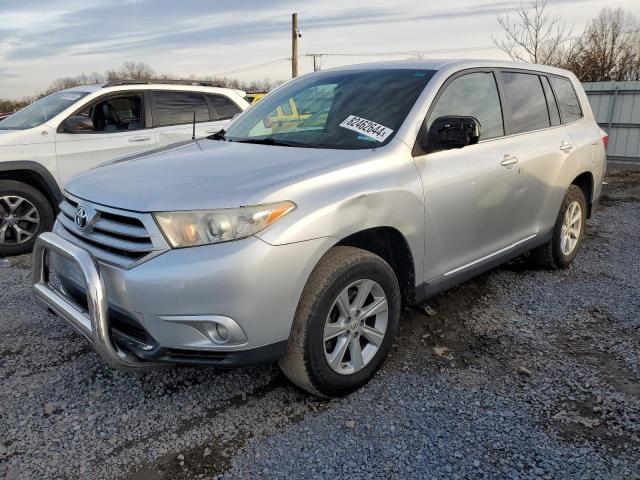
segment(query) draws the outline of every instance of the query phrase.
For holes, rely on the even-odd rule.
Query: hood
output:
[[[334,150],[285,147],[205,140],[177,144],[161,150],[119,159],[77,176],[64,187],[72,195],[99,204],[140,212],[192,210],[235,207],[257,203],[275,189],[321,171],[326,171],[351,160],[368,157],[372,150]],[[280,200],[296,200],[286,198]]]
[[[55,129],[42,124],[41,126],[27,129],[15,130],[8,130],[0,129],[0,146],[9,146],[28,145],[48,143],[53,143],[55,136]]]
[[[13,144],[14,140],[16,140],[26,136],[24,132],[26,131],[24,130],[4,129],[0,129],[0,144]]]

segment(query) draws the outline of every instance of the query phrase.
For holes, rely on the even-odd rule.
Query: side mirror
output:
[[[420,147],[427,153],[443,150],[458,148],[478,143],[480,135],[480,123],[475,117],[467,116],[443,116],[435,119],[432,123],[426,135],[421,135]]]
[[[94,125],[92,119],[89,117],[81,115],[78,115],[67,118],[63,123],[63,131],[70,133],[81,133],[94,131]]]

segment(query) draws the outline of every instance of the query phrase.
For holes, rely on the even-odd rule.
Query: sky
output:
[[[306,53],[337,53],[400,52],[393,56],[327,56],[323,58],[322,68],[369,61],[394,60],[410,57],[412,51],[424,52],[424,58],[507,58],[492,45],[491,35],[501,34],[495,15],[513,12],[520,0],[458,0],[450,2],[439,0],[297,0],[226,0],[0,0],[0,98],[16,99],[36,94],[57,78],[118,68],[124,61],[144,61],[157,72],[179,76],[224,74],[244,80],[263,79],[283,80],[290,78],[291,36],[291,12],[298,12],[302,37],[299,44],[300,74],[312,71],[312,60]],[[604,7],[622,7],[640,17],[640,0],[549,0],[549,12],[562,15],[565,22],[579,31]],[[453,52],[436,52],[453,48]]]

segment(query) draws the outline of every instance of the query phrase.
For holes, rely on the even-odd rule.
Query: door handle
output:
[[[503,159],[500,163],[501,165],[506,167],[507,168],[511,168],[519,161],[518,158],[509,154],[505,154],[507,155],[504,155]]]
[[[127,140],[130,142],[141,142],[151,140],[151,137],[147,136],[135,136],[137,137],[132,137]]]
[[[573,145],[565,141],[562,141],[559,148],[563,151],[567,153],[573,148]]]

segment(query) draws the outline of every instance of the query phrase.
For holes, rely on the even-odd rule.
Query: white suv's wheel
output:
[[[18,255],[30,252],[37,237],[42,232],[50,229],[53,223],[54,214],[50,204],[41,192],[27,184],[20,182],[5,180],[0,180],[0,257]]]
[[[283,372],[300,387],[316,395],[328,397],[344,395],[360,387],[374,375],[389,351],[398,326],[400,307],[400,297],[398,283],[391,267],[381,258],[367,251],[351,247],[335,247],[324,256],[311,274],[303,292],[292,328],[287,355],[279,362]]]
[[[535,249],[531,252],[533,260],[539,265],[547,269],[567,268],[575,258],[583,241],[586,221],[586,200],[582,189],[575,185],[571,185],[566,194],[557,217],[553,232],[551,241],[544,245]]]

